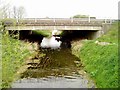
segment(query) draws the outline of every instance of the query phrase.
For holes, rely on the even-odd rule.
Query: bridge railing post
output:
[[[55,18],[53,19],[54,23],[56,22]]]
[[[36,18],[34,18],[34,21],[37,22]]]
[[[90,16],[88,16],[88,21],[90,24]]]
[[[104,21],[105,25],[107,21],[105,18]]]
[[[73,18],[71,18],[71,24],[73,22]]]

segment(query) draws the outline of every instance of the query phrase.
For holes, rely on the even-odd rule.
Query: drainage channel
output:
[[[12,88],[94,88],[95,86],[92,80],[87,79],[86,76],[85,72],[81,69],[83,68],[81,63],[79,59],[79,58],[75,57],[77,56],[72,55],[71,50],[70,48],[64,48],[60,49],[43,49],[39,50],[36,56],[28,60],[27,61],[26,65],[28,66],[26,71],[21,74],[21,79],[14,82],[13,81]],[[79,65],[79,67],[76,66]]]

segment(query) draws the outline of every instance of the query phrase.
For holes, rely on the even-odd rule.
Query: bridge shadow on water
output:
[[[72,55],[71,50],[67,48],[65,49],[66,48],[59,50],[54,50],[48,49],[40,50],[36,56],[32,58],[31,59],[27,64],[28,65],[29,65],[28,69],[23,74],[22,72],[21,78],[38,78],[50,76],[62,76],[67,75],[78,74],[78,67],[76,67],[76,63],[77,64],[81,65],[82,68],[82,64],[80,62],[79,58],[75,57],[77,56]],[[79,68],[80,70],[80,67]]]

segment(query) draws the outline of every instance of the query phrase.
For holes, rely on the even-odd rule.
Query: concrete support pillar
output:
[[[102,35],[102,31],[100,30],[96,32],[95,38],[97,38],[101,36]]]

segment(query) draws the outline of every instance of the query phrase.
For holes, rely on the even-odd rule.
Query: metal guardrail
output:
[[[35,25],[36,26],[69,26],[72,25],[70,26],[83,25],[102,25],[103,23],[107,24],[111,24],[116,20],[106,19],[95,19],[91,18],[93,19],[89,18],[25,18],[18,20],[16,18],[16,24],[17,26],[22,25],[31,26]],[[7,26],[9,26],[13,25],[14,22],[10,21],[11,20],[7,20],[3,23]]]

